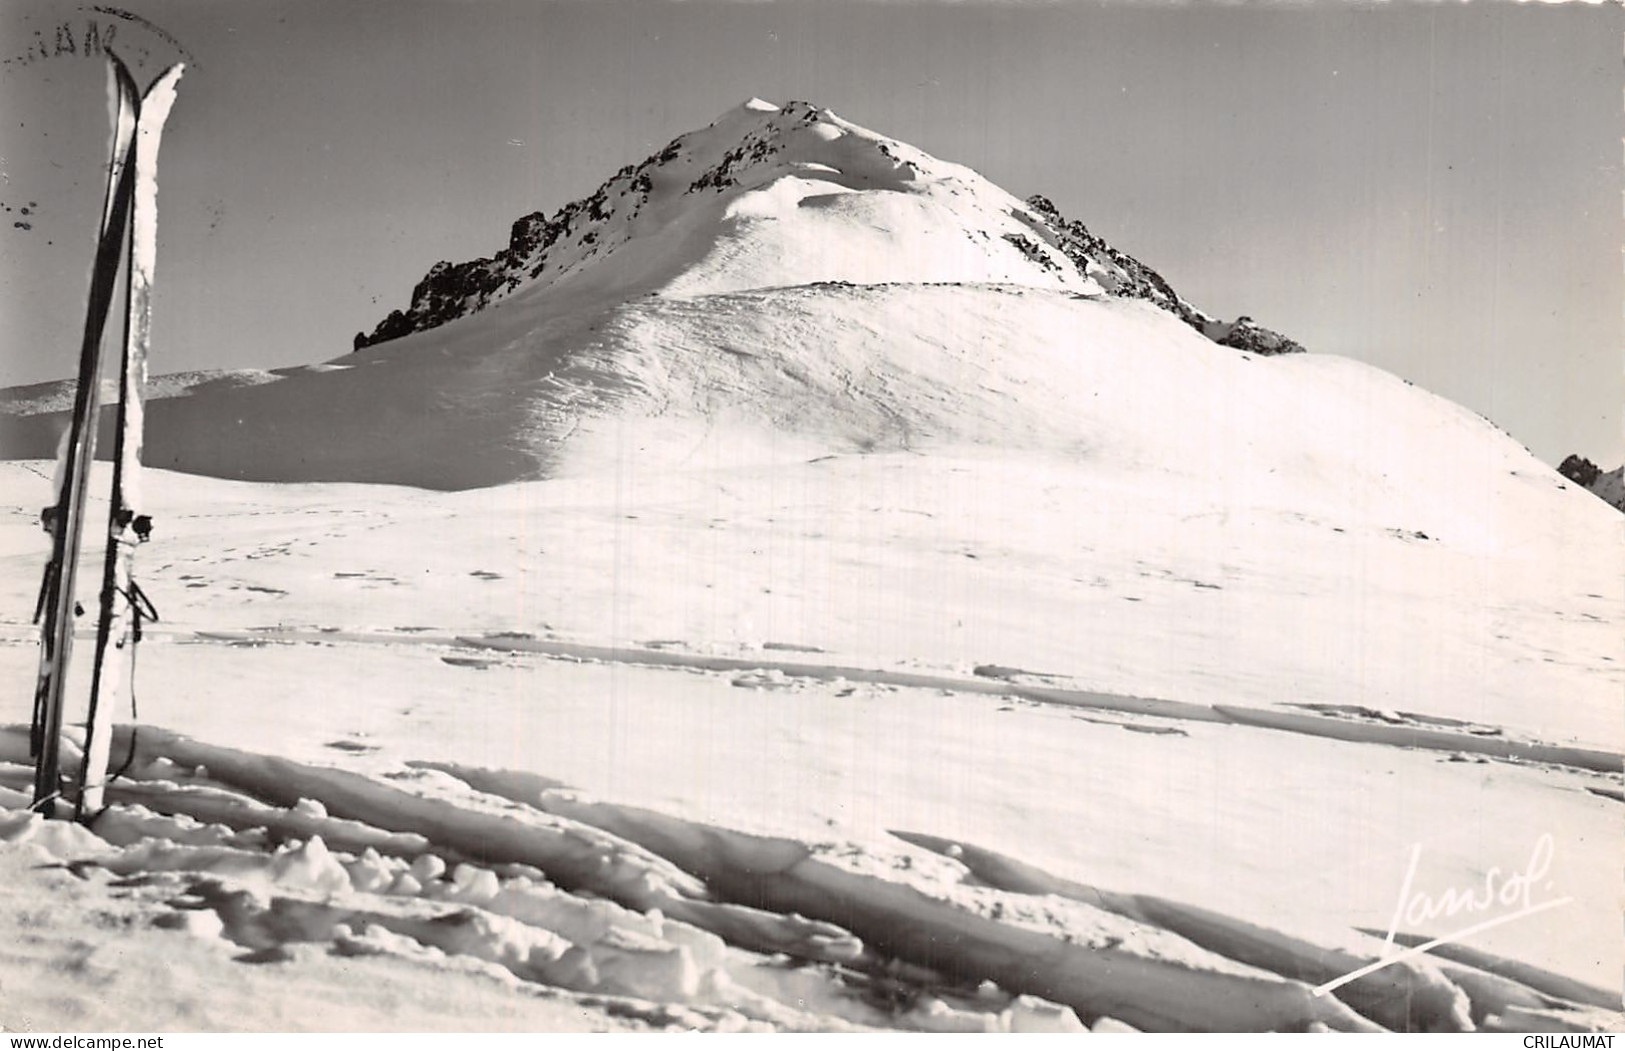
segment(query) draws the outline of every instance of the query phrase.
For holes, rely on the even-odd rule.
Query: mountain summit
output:
[[[1088,294],[1145,299],[1172,313],[1216,342],[1264,354],[1302,351],[1299,345],[1242,317],[1228,324],[1201,312],[1179,296],[1161,275],[1064,216],[1043,196],[1020,201],[968,168],[948,163],[801,101],[779,107],[754,97],[702,130],[679,137],[634,167],[628,164],[588,197],[567,204],[550,217],[538,211],[514,221],[507,246],[492,256],[462,263],[438,262],[415,287],[408,309],[394,311],[369,333],[357,333],[356,349],[445,325],[517,294],[591,289],[594,293],[694,295],[831,282],[855,283],[1009,283]]]
[[[755,99],[615,175],[587,199],[515,222],[506,248],[487,259],[433,267],[406,310],[387,318],[359,349],[314,366],[155,377],[147,413],[146,461],[150,466],[249,481],[390,483],[456,491],[526,480],[809,462],[859,453],[958,451],[1022,462],[1052,456],[1100,478],[1152,484],[1173,503],[1221,507],[1256,500],[1353,523],[1483,537],[1528,521],[1594,513],[1592,499],[1574,507],[1563,479],[1481,418],[1381,371],[1340,357],[1311,353],[1244,318],[1224,324],[1181,298],[1164,278],[1037,197],[1022,201],[973,172],[799,102],[779,108]],[[0,451],[10,458],[53,457],[72,389],[65,382],[0,391]]]

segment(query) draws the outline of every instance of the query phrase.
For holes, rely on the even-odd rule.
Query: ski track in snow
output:
[[[620,997],[662,1005],[682,1023],[734,1027],[754,1023],[779,1028],[899,1027],[943,1031],[1080,1031],[1083,1025],[1202,1030],[1317,1029],[1437,1031],[1527,1026],[1533,1018],[1570,1029],[1599,1030],[1617,1019],[1554,992],[1536,970],[1505,978],[1493,959],[1450,963],[1455,979],[1426,961],[1386,967],[1337,997],[1316,996],[1307,985],[1376,958],[1380,943],[1351,933],[1350,948],[1322,946],[1203,909],[1069,883],[974,846],[899,832],[928,853],[887,857],[845,846],[747,834],[587,798],[530,775],[440,763],[413,763],[377,778],[204,744],[152,727],[124,728],[114,748],[134,761],[91,831],[17,813],[0,823],[12,851],[32,844],[96,885],[139,887],[150,926],[235,945],[244,964],[289,960],[292,946],[315,944],[337,955],[473,961],[514,981]],[[26,728],[0,735],[0,754],[12,764],[26,755]],[[0,773],[9,795],[26,786],[26,768],[7,764]],[[1609,994],[1570,980],[1559,991],[1594,1003]]]
[[[518,981],[634,1000],[632,1015],[689,1027],[825,1029],[846,1025],[976,1031],[1077,1024],[1168,1029],[1346,1028],[1605,1027],[1615,1022],[1587,1008],[1611,994],[1578,982],[1559,989],[1496,976],[1494,966],[1392,967],[1329,1007],[1304,996],[1304,985],[1259,985],[1256,969],[1311,985],[1374,959],[1372,944],[1326,945],[1208,910],[1075,884],[976,847],[935,836],[896,832],[904,841],[947,856],[965,870],[920,886],[909,875],[921,862],[873,848],[762,837],[583,798],[549,777],[435,761],[393,764],[363,737],[352,754],[368,757],[369,778],[200,744],[145,726],[134,773],[109,792],[117,808],[96,830],[128,855],[114,859],[89,839],[52,851],[83,875],[104,870],[163,891],[146,923],[227,941],[246,963],[293,959],[290,946],[317,945],[336,953],[482,961]],[[517,846],[511,815],[491,821],[456,809],[470,802],[438,772],[487,794],[609,833],[630,856],[604,870],[605,841],[583,832],[599,860],[583,865],[575,848]],[[402,653],[467,651],[421,631],[391,637],[334,633],[221,633],[154,653],[222,649],[289,656],[314,645],[339,657],[358,644]],[[534,869],[566,889],[590,891],[634,909],[619,922],[650,938],[649,909],[664,947],[617,933],[586,943],[514,928],[512,920],[556,933],[557,891],[533,888]],[[963,888],[986,886],[1004,893],[1079,900],[1133,922],[1102,935],[1083,957],[1034,966],[1102,920]],[[1172,934],[1180,948],[1124,959],[1117,947],[1143,928]],[[694,949],[695,934],[667,934],[673,920],[721,938],[696,963],[671,947]],[[623,862],[670,885],[663,891],[624,886]],[[1216,975],[1197,947],[1250,969],[1247,977]],[[11,838],[54,843],[50,827],[15,825]],[[1038,936],[1022,926],[1036,907],[1056,931]],[[739,686],[731,667],[687,671]],[[18,727],[3,758],[19,763],[26,733]],[[794,676],[747,683],[756,689],[793,688]],[[860,869],[860,881],[827,867],[832,856]],[[439,910],[399,904],[414,897],[444,904]],[[451,863],[450,875],[421,858],[428,853]],[[16,765],[7,783],[25,789],[26,773]],[[125,730],[113,751],[121,758],[132,748]],[[684,675],[680,668],[653,667],[652,675]],[[548,908],[512,903],[540,896]],[[146,813],[180,815],[178,825]],[[877,903],[854,915],[854,901]]]
[[[714,672],[740,672],[731,684],[759,688],[788,688],[794,679],[866,684],[1007,697],[1053,705],[1177,721],[1225,722],[1356,742],[1447,752],[1457,761],[1479,756],[1528,763],[1542,763],[1607,774],[1618,772],[1625,763],[1625,756],[1605,751],[1516,739],[1497,727],[1474,726],[1468,733],[1436,728],[1459,722],[1411,713],[1395,715],[1360,709],[1341,718],[1222,705],[1207,705],[1025,684],[1024,680],[1056,678],[993,665],[976,668],[977,679],[781,659],[729,657],[683,652],[670,640],[649,648],[595,645],[510,633],[478,637],[433,634],[428,628],[394,633],[360,632],[333,626],[309,630],[263,627],[241,632],[220,631],[176,632],[146,628],[147,637],[183,644],[216,644],[251,647],[276,644],[416,646],[486,650],[506,655],[522,655]],[[449,653],[439,659],[460,667],[489,668],[495,660]],[[1180,732],[1165,727],[1124,723],[1125,728],[1145,732]],[[809,649],[788,644],[766,643],[762,650]]]

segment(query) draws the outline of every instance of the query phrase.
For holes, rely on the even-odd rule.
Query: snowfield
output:
[[[1625,555],[1618,516],[1477,416],[1376,369],[1325,355],[1260,356],[1217,344],[1154,302],[1117,295],[1034,234],[1017,200],[973,174],[821,112],[751,103],[610,183],[595,226],[556,233],[541,273],[468,301],[464,315],[302,370],[163,378],[148,411],[146,500],[158,526],[136,569],[163,618],[145,626],[132,713],[120,713],[108,810],[88,829],[30,816],[27,718],[38,648],[30,617],[50,539],[38,527],[64,395],[46,385],[6,392],[0,501],[0,743],[0,1026],[32,1030],[899,1029],[943,1031],[1612,1029],[1621,1025],[1618,921]],[[1341,981],[1404,946],[1478,925],[1482,932]],[[501,267],[528,275],[545,247],[519,239]]]
[[[689,897],[831,922],[866,954],[845,962],[720,930],[746,956],[731,980],[760,990],[770,977],[818,988],[818,1009],[791,1018],[728,989],[709,998],[641,978],[608,985],[505,964],[489,933],[452,948],[398,924],[388,952],[439,972],[497,960],[465,981],[533,984],[647,1000],[629,1015],[657,1025],[926,1026],[937,999],[958,1026],[1000,1028],[1014,992],[1147,1028],[1300,1027],[1317,1020],[1315,997],[1233,1018],[1218,974],[1259,970],[1224,934],[1216,945],[1137,919],[1102,938],[1161,937],[1150,957],[1178,961],[1178,972],[1104,992],[1090,972],[1029,985],[992,967],[999,942],[940,960],[964,916],[1053,915],[1047,937],[1073,938],[1111,919],[1044,895],[1006,891],[963,861],[920,846],[920,835],[993,851],[1079,884],[1198,907],[1348,954],[1350,971],[1381,948],[1354,928],[1388,929],[1413,847],[1422,847],[1413,890],[1482,889],[1488,866],[1520,872],[1544,835],[1555,845],[1540,899],[1572,903],[1478,936],[1473,945],[1608,990],[1620,968],[1616,937],[1595,919],[1613,906],[1619,776],[1594,769],[1608,739],[1607,673],[1540,659],[1584,636],[1538,608],[1504,621],[1527,636],[1482,672],[1481,690],[1423,694],[1448,636],[1366,630],[1341,644],[1387,647],[1352,690],[1309,644],[1341,605],[1313,604],[1314,566],[1249,571],[1241,556],[1272,523],[1282,551],[1329,527],[1249,515],[1188,545],[1188,516],[1140,513],[1138,533],[1088,516],[1094,493],[1060,467],[982,453],[961,457],[846,456],[802,466],[535,483],[453,495],[385,487],[260,485],[154,473],[150,500],[171,510],[142,560],[165,619],[149,627],[139,665],[141,733],[153,758],[109,792],[129,826],[111,842],[230,846],[249,855],[148,857],[103,865],[146,882],[138,925],[199,912],[187,888],[213,879],[278,916],[305,901],[324,904],[314,931],[276,919],[207,921],[199,950],[239,957],[276,948],[348,952],[345,931],[383,924],[364,896],[410,899],[419,920],[464,909],[445,880],[395,883],[423,855],[476,866],[507,887],[521,863],[574,890],[574,873],[546,855],[504,853],[466,817],[417,815],[418,795],[504,813],[498,798],[643,845],[682,871],[672,900],[612,898],[672,918]],[[765,863],[639,834],[620,823],[631,806],[692,836],[730,829],[881,872],[887,884],[951,905],[945,932],[914,948],[874,942],[904,920],[885,913],[858,934],[839,886],[817,908],[761,885]],[[1373,621],[1450,624],[1470,615],[1476,593],[1456,581],[1439,593],[1403,582],[1436,582],[1455,559],[1417,560],[1417,541],[1375,528],[1348,541],[1372,572],[1350,603]],[[8,464],[7,606],[23,610],[45,539],[27,519],[47,488],[29,464]],[[202,1013],[194,1024],[157,990],[131,995],[153,1027],[370,1027],[366,1014]],[[1450,739],[1418,748],[1259,727],[1215,714],[1214,706],[1330,715],[1349,729],[1418,728]],[[315,836],[335,858],[320,886],[247,875]],[[892,956],[942,973],[903,983],[911,1009],[878,1007],[873,967]],[[608,1024],[529,997],[494,1020],[518,1028]],[[406,794],[356,810],[321,780],[334,767]],[[34,1027],[116,1026],[88,978],[74,1008]],[[36,646],[18,617],[0,650],[12,682],[30,681]],[[1523,675],[1561,684],[1575,703],[1531,711],[1514,693]],[[1508,742],[1568,746],[1567,763],[1493,759],[1481,750]],[[285,822],[301,797],[360,824],[347,833]],[[1495,558],[1457,556],[1477,580],[1514,578]],[[1072,523],[1070,530],[1015,530],[1016,508]],[[461,1028],[456,1017],[405,1013],[389,1027]],[[310,765],[269,780],[234,766],[290,760]],[[36,908],[37,872],[12,888],[17,916]],[[95,861],[109,848],[88,841],[51,857]],[[368,846],[394,864],[354,879]],[[171,744],[154,726],[180,731],[210,746]],[[138,807],[232,827],[164,822]]]

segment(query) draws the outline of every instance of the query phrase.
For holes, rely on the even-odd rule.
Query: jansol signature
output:
[[[1569,903],[1573,898],[1567,897],[1535,901],[1536,889],[1549,891],[1553,885],[1548,879],[1555,851],[1552,833],[1540,836],[1523,868],[1506,872],[1497,866],[1488,869],[1481,884],[1449,888],[1435,896],[1412,890],[1423,847],[1415,843],[1384,943],[1383,955],[1374,962],[1313,989],[1320,996],[1365,975],[1489,929]],[[1415,929],[1442,918],[1453,918],[1462,913],[1472,916],[1492,914],[1451,933],[1396,952],[1393,943],[1402,924]]]

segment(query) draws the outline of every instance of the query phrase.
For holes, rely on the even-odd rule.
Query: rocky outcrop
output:
[[[566,204],[550,217],[539,211],[522,217],[511,225],[508,246],[491,256],[457,264],[439,261],[415,287],[407,310],[394,310],[369,333],[357,332],[354,341],[355,350],[439,326],[478,310],[550,269],[550,250],[558,248],[573,262],[593,253],[605,224],[617,213],[633,218],[652,192],[649,171],[674,151],[676,143],[636,167],[627,165],[589,197]],[[630,199],[630,205],[610,206],[612,194],[617,200]],[[551,269],[562,268],[556,259]]]
[[[1558,467],[1559,473],[1583,488],[1590,489],[1602,472],[1599,467],[1588,459],[1575,454],[1566,457]]]
[[[1559,473],[1580,487],[1592,493],[1620,511],[1625,512],[1625,466],[1609,472],[1603,472],[1597,465],[1586,458],[1576,455],[1569,455],[1558,467]]]
[[[1026,199],[1031,215],[1016,214],[1047,241],[1070,259],[1082,275],[1094,279],[1110,295],[1148,300],[1199,328],[1202,322],[1211,320],[1180,298],[1161,275],[1132,257],[1121,252],[1093,233],[1080,221],[1066,219],[1048,199],[1039,194]]]
[[[370,334],[358,333],[354,344],[357,351],[367,346],[440,325],[462,315],[470,305],[491,294],[513,279],[505,273],[507,260],[482,258],[461,265],[445,261],[437,262],[414,289],[409,310],[393,310]]]
[[[1066,219],[1049,199],[1035,194],[1025,202],[1031,211],[1016,216],[1074,263],[1080,274],[1095,280],[1110,295],[1147,300],[1174,314],[1217,343],[1264,356],[1305,352],[1303,345],[1244,316],[1226,324],[1204,313],[1179,296],[1161,274],[1106,242],[1079,221]]]
[[[546,267],[546,249],[576,231],[581,214],[593,214],[606,191],[602,187],[593,197],[567,205],[550,218],[537,211],[513,222],[508,247],[492,256],[458,264],[447,261],[437,262],[414,288],[408,309],[393,311],[369,333],[357,333],[354,343],[355,350],[410,334],[434,328],[482,307],[499,294],[516,288],[527,276],[538,277]]]
[[[1262,355],[1274,355],[1306,352],[1304,347],[1286,336],[1257,324],[1250,317],[1243,315],[1228,325],[1214,326],[1226,331],[1203,331],[1211,338],[1222,345]]]
[[[1625,512],[1625,467],[1620,467],[1599,476],[1588,489],[1606,502],[1620,511]]]

